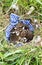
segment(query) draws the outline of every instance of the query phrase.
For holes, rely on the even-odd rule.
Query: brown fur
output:
[[[21,41],[21,39],[26,38],[27,40],[26,42],[27,42],[33,39],[33,36],[34,36],[31,31],[29,29],[28,26],[23,24],[23,23],[19,23],[16,25],[16,27],[11,30],[11,32],[14,32],[14,33],[11,33],[11,35],[10,35],[10,40],[11,42],[19,41],[20,40]],[[17,33],[16,32],[17,32]],[[19,33],[19,34],[18,34]],[[18,34],[18,35],[17,34]]]

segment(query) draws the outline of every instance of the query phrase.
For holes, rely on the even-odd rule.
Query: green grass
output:
[[[3,4],[3,6],[2,7],[5,12],[7,11],[12,4],[13,1],[13,4],[17,2],[17,5],[18,3],[20,10],[19,8],[19,13],[20,15],[25,13],[26,12],[30,9],[30,8],[32,5],[35,9],[33,13],[32,11],[31,17],[33,14],[33,18],[36,18],[42,20],[42,0],[1,0]],[[21,13],[22,14],[20,14],[20,13]]]
[[[21,47],[16,48],[14,45],[15,44],[11,44],[6,41],[4,37],[3,32],[1,38],[2,36],[2,40],[0,42],[0,65],[42,65],[42,47],[40,46],[32,46],[32,42],[31,45],[25,45]]]
[[[18,48],[16,48],[14,44],[11,44],[10,43],[6,41],[6,38],[5,38],[5,32],[3,30],[0,31],[0,65],[42,65],[42,47],[39,46],[39,47],[38,46],[32,46],[32,42],[31,45],[24,45],[24,46]],[[17,0],[14,0],[14,2],[13,2],[13,0],[0,0],[0,2],[2,2],[1,4],[2,4],[2,10],[4,10],[6,12],[10,6],[12,5],[12,2],[15,3],[17,1],[17,3],[19,7],[19,15],[22,15],[23,14],[24,15],[24,13],[28,12],[32,5],[36,9],[31,13],[32,14],[26,17],[32,16],[33,19],[35,19],[35,18],[38,19],[39,21],[42,22],[42,0],[18,0],[18,1]],[[35,33],[34,32],[35,36],[39,33],[42,38],[42,27],[40,27],[40,29],[36,31],[35,31]],[[1,21],[3,22],[3,19],[4,19],[4,23],[7,24],[5,23],[7,21],[4,19],[4,17],[1,17],[4,15],[0,16],[1,19],[0,19],[0,25],[2,24],[2,26],[0,26],[0,29],[1,29],[1,27],[3,28],[3,26],[4,24],[1,23]],[[7,3],[8,2],[8,3]],[[7,4],[7,5],[6,5]],[[4,13],[4,12],[3,13]],[[31,18],[31,17],[30,17]]]
[[[13,46],[9,46],[7,45],[5,48],[3,45],[2,49],[4,50],[1,50],[0,55],[0,64],[3,65],[27,65],[25,64],[30,65],[42,65],[42,47],[37,47],[33,46],[35,47],[29,45],[18,48],[14,48]],[[6,47],[8,46],[8,48]]]
[[[1,34],[0,39],[0,65],[42,65],[42,47],[40,46],[33,46],[31,42],[31,45],[25,45],[21,47],[16,48],[14,44],[11,44],[6,41],[5,38],[4,32],[0,32],[0,36]],[[34,43],[33,42],[33,44],[34,44]]]

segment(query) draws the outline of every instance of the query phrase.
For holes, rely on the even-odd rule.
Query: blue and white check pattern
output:
[[[10,16],[10,23],[11,25],[15,25],[18,24],[19,18],[19,16],[15,14],[11,13]]]
[[[30,31],[34,31],[34,28],[32,24],[31,24],[29,19],[27,20],[21,20],[21,22],[27,25],[28,25]]]

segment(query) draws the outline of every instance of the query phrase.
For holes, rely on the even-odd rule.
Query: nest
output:
[[[10,38],[10,42],[14,43],[14,42],[18,41],[19,42],[24,42],[24,43],[28,42],[32,40],[34,35],[33,34],[29,29],[29,27],[21,22],[19,22],[16,26],[16,27],[11,30]]]

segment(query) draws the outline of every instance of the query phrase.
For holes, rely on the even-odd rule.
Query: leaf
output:
[[[24,51],[22,50],[17,50],[15,51],[10,53],[6,53],[4,54],[4,58],[9,57],[7,56],[13,55],[17,53],[22,53]]]
[[[3,55],[0,51],[0,58],[3,59]]]
[[[42,2],[40,0],[36,0],[38,3],[42,5]]]

